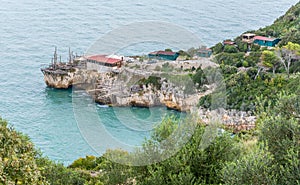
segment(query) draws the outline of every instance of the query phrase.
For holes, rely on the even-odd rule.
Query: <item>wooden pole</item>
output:
[[[70,46],[69,48],[69,63],[71,63],[72,59]]]
[[[54,59],[54,65],[56,65],[57,61],[57,47],[55,46]]]

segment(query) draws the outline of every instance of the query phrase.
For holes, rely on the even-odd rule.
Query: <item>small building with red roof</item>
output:
[[[109,67],[113,67],[120,66],[122,65],[122,61],[123,61],[121,57],[121,59],[119,58],[115,58],[105,55],[92,55],[94,56],[90,56],[86,57],[87,61],[88,62],[101,65]]]
[[[223,45],[229,45],[233,46],[237,44],[233,41],[229,40],[224,40],[223,43]]]
[[[178,58],[179,54],[178,52],[166,51],[154,51],[156,52],[152,52],[148,54],[148,57],[152,59],[167,60],[176,60]]]
[[[280,41],[280,39],[279,38],[275,38],[260,36],[256,36],[252,39],[254,39],[253,43],[256,44],[260,45],[261,46],[271,47],[275,47],[277,43],[278,44]]]

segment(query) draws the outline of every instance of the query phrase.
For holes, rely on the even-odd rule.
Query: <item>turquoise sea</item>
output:
[[[77,126],[73,111],[72,90],[54,90],[45,86],[40,68],[50,62],[54,46],[58,46],[58,51],[63,60],[67,60],[69,46],[79,54],[84,53],[96,40],[110,31],[127,24],[146,21],[159,21],[168,22],[184,28],[198,36],[206,45],[210,46],[227,38],[233,38],[245,31],[255,29],[272,23],[276,18],[285,13],[288,8],[297,2],[297,0],[280,0],[276,1],[270,0],[250,0],[246,1],[236,0],[188,0],[184,1],[170,0],[161,1],[157,0],[147,1],[137,0],[139,1],[119,0],[108,1],[98,0],[75,1],[67,0],[46,0],[42,1],[34,0],[2,0],[0,8],[0,52],[1,56],[0,65],[0,115],[19,131],[29,135],[36,146],[51,159],[68,164],[77,158],[87,155],[96,154],[83,138]],[[139,145],[145,138],[149,136],[149,132],[140,131],[135,127],[148,118],[154,123],[159,122],[161,117],[166,114],[179,114],[162,108],[157,108],[150,111],[146,109],[126,108],[117,109],[101,107],[96,107],[97,113],[108,131],[119,140],[130,145]]]

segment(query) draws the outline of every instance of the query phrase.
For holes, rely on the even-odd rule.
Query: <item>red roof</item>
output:
[[[121,59],[111,58],[106,55],[93,55],[95,56],[91,56],[87,57],[88,60],[92,60],[100,63],[104,63],[115,64],[122,61]]]
[[[172,56],[176,54],[176,52],[166,51],[154,51],[156,52],[152,52],[149,54],[156,55],[171,55]]]
[[[256,36],[255,35],[254,40],[259,40],[268,41],[272,41],[276,40],[276,38],[272,38],[261,36]]]
[[[228,45],[235,45],[235,42],[228,40],[224,41],[223,40],[223,44]]]
[[[208,48],[201,48],[197,51],[212,51],[212,49]]]

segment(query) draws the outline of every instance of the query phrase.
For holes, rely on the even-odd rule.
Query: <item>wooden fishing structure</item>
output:
[[[70,72],[72,72],[76,70],[76,68],[85,68],[86,64],[85,65],[85,60],[80,56],[74,55],[70,48],[69,49],[69,58],[68,62],[62,62],[61,57],[60,55],[59,60],[58,62],[57,47],[55,47],[55,51],[54,52],[53,57],[51,60],[51,64],[47,67],[41,69],[42,72],[45,76],[45,74],[62,75],[66,75]]]

